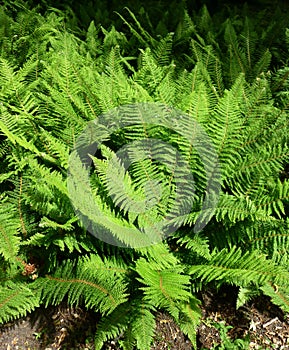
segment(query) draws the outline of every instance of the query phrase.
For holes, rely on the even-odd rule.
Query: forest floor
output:
[[[269,349],[289,350],[289,315],[285,315],[280,309],[270,303],[266,297],[259,297],[240,309],[236,310],[236,291],[232,288],[215,293],[210,290],[200,296],[203,303],[202,310],[203,316],[197,334],[198,349]],[[0,329],[0,350],[58,350],[62,349],[73,350],[93,350],[93,333],[97,324],[97,316],[80,308],[69,308],[65,305],[44,309],[38,309],[26,317],[14,322],[3,325]],[[170,317],[162,313],[158,313],[155,340],[151,350],[192,350],[191,344]],[[118,338],[105,343],[104,350],[119,350]]]

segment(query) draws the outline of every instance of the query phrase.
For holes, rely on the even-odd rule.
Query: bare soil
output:
[[[231,339],[248,339],[248,349],[272,350],[270,349],[289,350],[289,319],[279,308],[271,304],[268,298],[262,297],[254,300],[237,311],[235,306],[236,298],[236,292],[233,288],[220,291],[219,293],[208,291],[200,296],[203,302],[202,311],[203,315],[201,324],[198,329],[198,349],[214,349],[221,343],[220,324],[222,329],[226,328]],[[78,307],[72,308],[63,304],[56,307],[36,310],[31,314],[21,319],[1,326],[0,331],[0,350],[7,350],[69,350],[93,350],[93,336],[98,320],[98,316],[91,312],[86,311]],[[156,316],[157,324],[154,342],[151,350],[188,350],[192,349],[191,343],[182,333],[170,316],[160,312]],[[117,338],[106,343],[103,350],[120,350]],[[218,349],[227,349],[220,345]],[[231,349],[242,349],[236,346]]]

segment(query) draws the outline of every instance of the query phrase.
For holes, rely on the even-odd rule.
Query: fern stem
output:
[[[80,279],[69,279],[59,278],[47,275],[45,277],[51,280],[64,283],[76,283],[85,284],[91,287],[95,288],[99,290],[106,295],[107,295],[114,305],[116,306],[117,304],[116,300],[114,299],[110,293],[106,289],[99,285],[89,281]]]

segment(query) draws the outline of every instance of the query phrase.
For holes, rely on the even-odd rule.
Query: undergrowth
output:
[[[56,305],[65,300],[72,305],[81,305],[102,315],[95,336],[95,348],[100,350],[105,341],[122,334],[122,349],[149,349],[154,336],[156,310],[163,310],[170,314],[196,348],[196,331],[201,315],[198,293],[208,286],[230,284],[239,287],[237,307],[245,304],[250,298],[264,294],[285,311],[289,312],[288,229],[289,182],[284,170],[289,158],[288,127],[288,29],[280,25],[284,17],[278,9],[270,20],[265,10],[252,18],[245,6],[240,13],[235,9],[225,17],[222,11],[211,16],[206,6],[198,12],[187,11],[185,3],[180,7],[174,29],[167,27],[169,12],[156,24],[152,25],[141,9],[138,14],[127,8],[115,15],[125,27],[104,26],[92,20],[87,28],[80,28],[69,10],[29,8],[18,0],[9,4],[5,2],[0,11],[1,34],[0,45],[0,154],[1,162],[0,185],[0,318],[2,323],[20,317],[40,306]],[[85,160],[90,162],[89,176],[80,156],[95,140],[81,144],[83,130],[94,132],[102,144]],[[127,167],[119,158],[118,149],[125,149],[131,163]],[[172,226],[174,231],[167,237],[164,232]],[[140,155],[138,147],[140,140],[143,148]],[[92,191],[87,197],[87,187]]]

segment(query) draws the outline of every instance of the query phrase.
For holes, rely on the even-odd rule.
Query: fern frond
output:
[[[158,64],[154,57],[150,48],[145,49],[141,51],[141,66],[134,76],[134,81],[135,81],[142,86],[153,96],[155,90],[161,82],[164,77],[166,73],[166,69],[158,65]]]
[[[150,349],[152,341],[154,336],[156,323],[155,320],[155,316],[149,308],[144,305],[140,304],[141,305],[134,310],[136,316],[133,319],[130,326],[131,330],[131,337],[136,339],[136,343],[137,349],[144,350]]]
[[[246,219],[255,220],[270,220],[270,219],[266,210],[260,206],[253,200],[252,200],[247,196],[234,196],[226,194],[221,194],[217,207],[215,211],[215,216],[217,221],[225,221],[229,224],[230,223],[235,223]]]
[[[212,114],[212,121],[209,126],[211,135],[216,147],[219,158],[222,164],[222,175],[227,177],[233,165],[239,157],[237,145],[241,145],[242,141],[242,133],[243,125],[241,113],[239,105],[243,88],[245,83],[243,75],[239,76],[234,85],[230,90],[225,92],[224,97],[221,97]]]
[[[192,297],[188,303],[180,303],[180,315],[176,322],[177,323],[184,334],[187,335],[191,342],[194,349],[197,349],[197,344],[196,340],[197,330],[201,316],[201,310],[199,306],[200,302],[199,300],[194,297]]]
[[[288,223],[288,219],[284,220],[276,220],[257,221],[249,226],[245,228],[244,236],[245,246],[248,249],[253,250],[257,249],[267,254],[276,264],[280,265],[287,266],[287,262],[289,258],[288,254],[289,244]]]
[[[135,27],[121,15],[118,12],[118,14],[123,21],[129,28],[130,30],[133,34],[140,42],[142,44],[145,46],[152,46],[156,42],[155,41],[151,35],[145,30],[138,20],[133,12],[127,7],[124,9],[126,9],[133,20],[137,28],[138,29],[133,28]]]
[[[0,199],[0,253],[4,258],[6,260],[14,261],[19,251],[19,244],[21,240],[19,233],[21,225],[19,218],[14,214],[17,212],[17,208],[16,208],[8,202],[8,198],[6,197]]]
[[[225,25],[225,29],[224,38],[229,48],[229,69],[230,79],[232,83],[234,82],[236,78],[240,75],[240,73],[246,74],[246,57],[245,53],[240,50],[237,35],[235,30],[230,19],[228,19]]]
[[[280,266],[275,266],[275,264],[259,252],[246,252],[243,255],[241,249],[232,248],[229,252],[227,249],[223,249],[219,252],[213,253],[211,260],[207,261],[205,265],[196,265],[191,267],[188,271],[188,273],[200,278],[207,283],[214,280],[245,286],[252,283],[260,286],[268,281],[272,281],[272,283],[285,283],[289,276],[288,271]]]
[[[76,210],[82,217],[87,226],[93,223],[93,227],[97,233],[97,236],[105,241],[119,245],[132,246],[137,247],[149,245],[153,242],[157,242],[159,239],[160,232],[153,230],[150,235],[149,231],[144,233],[139,230],[135,225],[131,224],[120,215],[116,215],[115,211],[110,208],[110,206],[104,203],[100,195],[93,196],[90,192],[90,185],[86,169],[84,169],[77,154],[72,154],[70,159],[71,163],[70,170],[71,176],[68,180],[68,186],[70,195],[70,199]],[[82,196],[85,192],[86,196]]]
[[[156,96],[155,100],[160,102],[164,104],[173,105],[171,104],[175,105],[176,95],[176,84],[174,78],[175,80],[175,66],[176,65],[172,64],[169,66],[167,66],[167,69],[165,75],[163,79],[157,87],[156,90]]]
[[[208,261],[211,257],[209,242],[208,238],[204,236],[200,233],[195,233],[191,231],[190,231],[185,235],[184,236],[183,232],[176,233],[175,237],[176,236],[181,236],[178,240],[178,244],[182,245],[192,253],[195,255],[205,258]]]
[[[236,305],[237,310],[238,309],[243,306],[247,303],[252,299],[258,297],[260,294],[261,293],[259,289],[252,285],[253,286],[241,287],[239,288]]]
[[[274,304],[280,307],[283,311],[287,313],[289,310],[289,289],[288,285],[282,286],[277,285],[279,284],[265,283],[261,288],[261,289],[265,295],[269,296]]]
[[[109,162],[100,161],[95,157],[91,157],[94,163],[96,170],[98,173],[99,177],[103,182],[109,194],[113,200],[114,204],[126,213],[131,212],[141,213],[146,210],[142,206],[145,196],[143,192],[134,185],[131,177],[124,167],[122,163],[122,159],[118,158],[114,153],[115,152],[110,151]],[[124,195],[131,200],[125,201]],[[108,153],[108,149],[106,149],[106,153]],[[116,181],[114,180],[119,179]]]
[[[199,36],[199,40],[203,43],[199,44],[196,40],[191,40],[191,45],[194,57],[198,66],[203,77],[202,81],[205,81],[212,94],[214,94],[216,98],[223,95],[224,91],[224,86],[222,70],[222,66],[220,60],[217,55],[215,51],[211,45],[206,45]]]
[[[141,276],[137,279],[146,286],[139,288],[144,291],[144,300],[148,303],[157,307],[163,308],[168,310],[172,316],[176,319],[179,317],[178,302],[183,301],[187,302],[190,298],[190,293],[188,290],[188,286],[190,278],[186,275],[182,275],[184,269],[180,266],[175,266],[170,269],[160,269],[158,265],[152,262],[149,265],[145,259],[139,259],[136,264],[136,272]]]
[[[44,145],[46,151],[50,156],[55,158],[55,160],[56,164],[59,164],[62,169],[67,169],[68,165],[69,151],[69,146],[62,141],[52,135],[48,131],[43,128],[40,128],[41,132],[42,133],[38,136],[41,140],[42,145]]]
[[[183,91],[182,89],[180,92],[184,97],[178,103],[177,107],[181,110],[194,117],[194,119],[202,125],[206,125],[210,119],[210,114],[212,106],[212,100],[208,92],[205,84],[200,82],[200,83],[196,89],[192,90],[192,86],[189,86],[187,90]],[[186,76],[186,80],[190,77]],[[183,83],[182,79],[179,83]]]
[[[96,350],[102,350],[104,342],[110,339],[115,338],[122,333],[126,331],[129,326],[130,319],[131,315],[131,303],[123,303],[116,308],[112,313],[107,316],[103,316],[98,325],[94,340],[94,345]]]
[[[137,248],[136,247],[136,251],[142,256],[140,257],[144,257],[150,261],[154,262],[164,269],[168,268],[169,269],[178,264],[178,259],[172,254],[171,253],[169,247],[166,243],[163,242],[161,243],[145,247]]]
[[[259,77],[261,74],[262,73],[267,71],[271,62],[272,58],[272,55],[268,48],[260,57],[258,61],[255,64],[253,71],[253,76],[255,77]]]
[[[256,203],[258,207],[262,209],[266,212],[268,216],[272,215],[280,219],[286,215],[285,210],[284,204],[287,205],[289,198],[289,182],[286,178],[282,183],[279,179],[274,183],[268,183],[267,189],[268,193],[266,197],[263,195],[260,199],[256,197]]]
[[[85,258],[79,260],[76,265],[70,261],[64,262],[56,271],[53,275],[38,278],[34,285],[41,291],[42,299],[46,305],[51,304],[57,305],[66,297],[70,305],[78,305],[82,300],[86,307],[97,310],[104,314],[108,314],[117,308],[117,306],[123,303],[127,300],[126,285],[124,278],[124,273],[120,271],[119,267],[107,260],[104,262],[99,258],[92,256],[91,259]],[[114,279],[111,278],[112,269],[114,272]]]
[[[4,323],[19,317],[24,316],[31,312],[40,305],[40,301],[38,293],[34,291],[24,284],[19,282],[9,282],[4,285],[0,285],[0,323]]]
[[[173,37],[173,33],[169,33],[166,37],[162,38],[155,47],[154,51],[153,49],[153,54],[156,60],[160,66],[169,66],[171,62],[172,58]]]
[[[281,172],[283,165],[287,160],[289,155],[288,147],[281,144],[273,144],[269,143],[268,145],[261,147],[256,147],[254,151],[248,152],[246,157],[239,161],[239,163],[235,165],[234,174],[230,180],[235,182],[237,176],[239,176],[237,182],[243,185],[243,193],[250,192],[250,190],[255,183],[257,183],[265,177],[268,178],[277,174]]]
[[[33,173],[35,177],[35,184],[33,185],[37,186],[37,182],[40,186],[41,182],[44,183],[49,187],[52,188],[56,188],[62,195],[67,196],[68,194],[64,176],[59,171],[55,170],[51,170],[45,166],[40,164],[39,163],[36,159],[30,159],[29,162],[29,172]],[[40,179],[45,179],[41,181]]]

